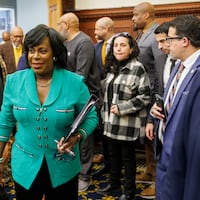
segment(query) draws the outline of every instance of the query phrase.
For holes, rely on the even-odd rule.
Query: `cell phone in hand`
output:
[[[157,106],[158,106],[162,109],[161,113],[166,116],[165,110],[164,107],[164,102],[161,96],[157,94],[155,94],[155,97]]]

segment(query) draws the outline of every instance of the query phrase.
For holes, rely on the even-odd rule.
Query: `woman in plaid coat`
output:
[[[135,150],[135,144],[134,142],[138,137],[143,138],[145,135],[145,128],[147,113],[147,108],[151,100],[150,89],[150,82],[144,67],[137,59],[139,52],[137,44],[129,34],[125,33],[120,33],[115,36],[112,41],[110,51],[106,59],[105,70],[107,74],[104,84],[105,93],[104,94],[104,101],[102,109],[102,116],[104,124],[104,134],[108,139],[110,159],[111,166],[110,171],[110,180],[109,184],[106,188],[100,189],[98,193],[103,194],[109,194],[113,192],[121,191],[120,177],[122,166],[124,164],[125,174],[124,194],[118,199],[134,199],[135,193],[135,175],[136,171]]]

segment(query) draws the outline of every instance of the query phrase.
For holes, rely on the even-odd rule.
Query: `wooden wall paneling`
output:
[[[75,8],[75,0],[48,0],[48,6],[49,22],[49,26],[53,27],[53,28],[57,29],[57,23],[61,15],[66,12],[73,12]]]
[[[62,0],[48,0],[48,12],[49,22],[49,26],[54,28],[57,29],[57,23],[60,17],[63,13],[62,2]]]
[[[94,42],[96,42],[95,38],[94,37],[94,28],[96,20],[104,16],[107,16],[112,18],[115,24],[115,32],[128,32],[133,35],[134,38],[136,34],[136,33],[132,31],[132,23],[133,7],[124,7],[122,8],[101,9],[85,10],[80,10],[74,11],[80,19],[80,29],[87,33],[89,35],[90,35]],[[188,3],[166,4],[159,5],[155,5],[156,15],[156,20],[159,24],[165,21],[168,21],[175,17],[179,15],[188,14],[192,14],[196,15],[200,17],[200,2],[192,2]],[[68,11],[64,10],[64,13]]]
[[[130,15],[132,15],[132,8],[115,8],[111,9],[101,9],[87,10],[75,11],[80,20],[80,29],[86,32],[92,38],[95,43],[96,41],[94,37],[94,32],[95,22],[100,18],[106,16],[110,17],[113,19],[115,27],[115,32],[128,32],[134,35],[134,34],[132,31],[132,22],[130,19]]]
[[[75,0],[62,0],[62,5],[63,9],[65,12],[74,11],[75,9]]]

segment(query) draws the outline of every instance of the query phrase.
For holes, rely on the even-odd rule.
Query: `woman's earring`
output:
[[[57,58],[55,57],[53,57],[53,61],[56,62],[57,60]]]

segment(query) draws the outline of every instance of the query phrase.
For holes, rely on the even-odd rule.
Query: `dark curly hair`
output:
[[[119,63],[114,56],[113,51],[114,42],[116,38],[120,37],[124,37],[128,39],[129,46],[133,49],[132,53],[130,54],[128,59],[125,62],[134,58],[137,58],[139,54],[139,48],[136,42],[133,38],[129,33],[122,32],[115,35],[112,40],[110,47],[110,49],[106,57],[104,68],[104,70],[106,73],[110,71],[113,71],[115,74],[115,71],[118,71],[118,67]]]
[[[24,43],[25,56],[27,64],[28,67],[30,68],[28,61],[28,55],[29,49],[40,44],[46,37],[48,37],[53,53],[53,57],[55,57],[55,59],[54,63],[57,67],[62,68],[66,68],[67,64],[67,49],[64,45],[64,39],[60,34],[59,32],[58,32],[54,29],[47,26],[43,24],[39,24],[34,28],[29,31],[25,36]]]

